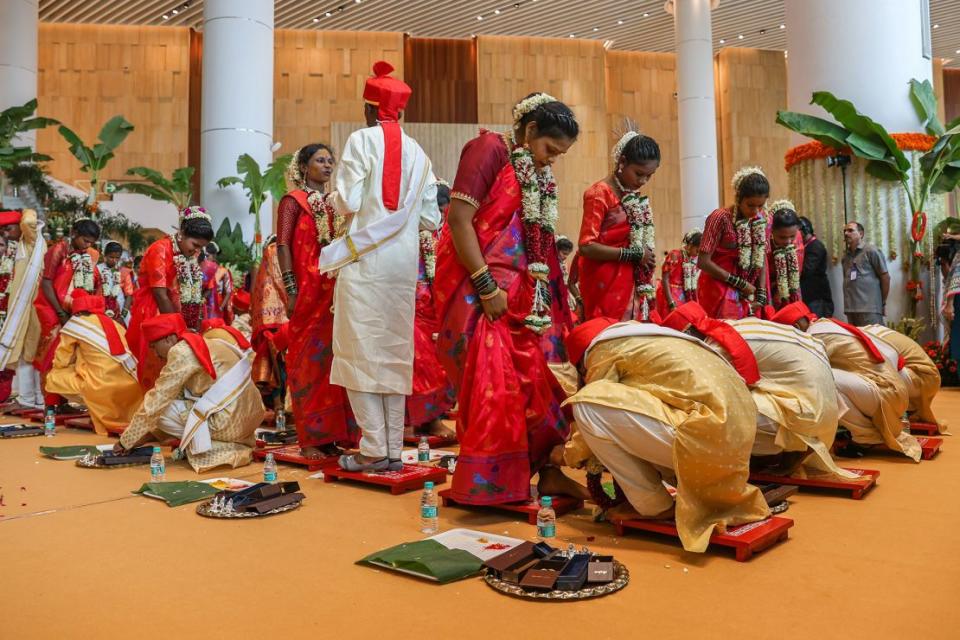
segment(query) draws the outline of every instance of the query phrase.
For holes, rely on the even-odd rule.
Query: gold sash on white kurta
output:
[[[8,311],[6,319],[0,332],[0,369],[6,369],[11,352],[16,345],[18,330],[20,323],[27,320],[27,314],[32,311],[32,304],[37,295],[46,249],[46,244],[41,234],[44,226],[42,221],[37,221],[37,237],[24,274],[20,287],[13,298],[8,301]],[[22,243],[18,248],[18,252],[23,250]]]
[[[418,147],[411,174],[415,181],[412,188],[408,189],[402,207],[389,215],[355,232],[348,231],[345,236],[333,241],[321,250],[319,269],[320,273],[326,273],[340,269],[383,246],[399,235],[406,225],[411,214],[417,210],[424,191],[430,182],[431,168],[427,155]]]
[[[208,421],[210,416],[224,409],[236,400],[252,382],[251,374],[253,361],[255,354],[252,350],[243,351],[226,340],[215,339],[238,355],[240,360],[225,373],[218,376],[214,383],[194,404],[187,418],[180,444],[179,449],[194,454],[204,453],[212,448],[212,444]]]
[[[102,352],[121,365],[126,373],[136,380],[137,376],[137,360],[128,350],[119,355],[112,354],[107,338],[103,329],[92,321],[81,316],[73,316],[61,330],[62,334],[67,335],[92,346]]]

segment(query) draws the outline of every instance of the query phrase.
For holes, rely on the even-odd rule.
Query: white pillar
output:
[[[719,200],[714,71],[711,16],[711,10],[719,4],[719,0],[668,0],[664,8],[674,15],[677,62],[677,75],[682,221],[684,233],[696,227],[702,228],[707,215],[717,208]]]
[[[201,155],[201,203],[213,217],[215,230],[224,218],[241,223],[248,243],[253,240],[254,218],[249,212],[249,202],[240,186],[219,189],[215,183],[222,177],[237,175],[236,164],[238,156],[246,152],[257,161],[263,171],[272,159],[273,130],[274,0],[206,0],[204,4],[202,78]],[[269,198],[261,210],[261,221],[264,238],[273,227]]]
[[[858,110],[881,124],[891,133],[922,131],[921,123],[909,98],[909,80],[932,80],[932,61],[923,57],[923,25],[920,0],[785,0],[788,61],[788,109],[830,119],[830,115],[818,106],[809,104],[814,91],[825,90],[852,102]],[[904,255],[889,264],[891,280],[887,309],[888,320],[897,319],[910,310],[904,293],[907,276],[903,269]],[[842,312],[842,271],[837,265],[829,271],[836,312]],[[867,242],[875,241],[878,230],[866,228]],[[792,144],[802,144],[810,140],[793,133]],[[904,225],[908,225],[910,212],[904,212]],[[852,220],[858,213],[850,210]],[[924,304],[917,311],[922,315]]]
[[[37,97],[38,39],[39,20],[38,15],[38,0],[3,0],[0,4],[0,111],[13,106],[19,106]],[[26,144],[35,147],[36,133],[32,131],[22,135],[20,139]]]

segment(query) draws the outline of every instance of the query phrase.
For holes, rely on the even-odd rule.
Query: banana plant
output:
[[[919,180],[911,185],[912,163],[883,126],[858,111],[850,101],[841,99],[826,91],[815,92],[810,103],[820,106],[832,116],[834,121],[807,114],[785,111],[778,111],[776,122],[793,131],[818,141],[839,151],[847,151],[866,161],[866,171],[878,179],[900,183],[907,196],[912,212],[911,236],[914,246],[911,268],[912,305],[915,313],[917,303],[922,297],[919,277],[923,254],[920,248],[927,227],[926,204],[931,194],[944,194],[954,190],[960,181],[960,117],[943,126],[937,115],[937,100],[930,81],[910,81],[910,99],[927,133],[938,138],[932,148],[921,156],[919,162]]]
[[[262,237],[260,211],[268,196],[272,195],[275,200],[282,198],[286,191],[285,171],[293,155],[289,154],[277,158],[268,165],[265,171],[261,171],[259,164],[249,154],[243,154],[238,157],[237,164],[237,171],[242,177],[234,176],[224,177],[217,181],[218,187],[223,188],[233,185],[241,185],[250,203],[249,212],[255,217],[254,236],[254,262],[259,263],[262,252]]]
[[[143,195],[158,201],[168,202],[176,206],[178,210],[183,210],[191,204],[193,192],[192,178],[196,170],[192,167],[183,167],[175,169],[170,178],[165,177],[161,172],[147,167],[134,167],[127,170],[126,175],[134,175],[142,178],[147,182],[128,182],[118,183],[116,186],[119,191]]]
[[[28,146],[18,146],[15,139],[18,135],[27,131],[40,129],[60,123],[56,120],[51,118],[33,116],[38,106],[38,100],[34,99],[21,106],[14,106],[0,112],[0,170],[6,171],[15,167],[21,163],[30,163],[45,162],[51,160],[49,156],[37,153]]]
[[[118,115],[109,120],[103,127],[98,135],[99,142],[91,147],[87,146],[75,132],[65,126],[61,125],[58,130],[60,134],[70,146],[69,150],[81,163],[81,171],[85,172],[90,174],[91,187],[87,201],[88,207],[95,208],[100,175],[110,160],[114,158],[114,152],[130,133],[134,130],[134,126],[122,116]]]

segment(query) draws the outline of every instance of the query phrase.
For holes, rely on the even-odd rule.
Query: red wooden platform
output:
[[[392,495],[398,495],[413,490],[422,489],[426,481],[433,481],[435,486],[446,482],[447,474],[446,470],[442,468],[413,465],[404,465],[403,470],[396,472],[387,471],[383,472],[351,472],[343,470],[337,465],[332,465],[323,469],[325,483],[341,480],[348,480],[380,486],[389,487]]]
[[[525,516],[529,524],[536,525],[538,512],[540,508],[539,502],[531,498],[528,502],[524,503],[477,505],[458,502],[452,496],[452,488],[438,492],[444,506],[456,506],[468,508],[489,509],[518,513]],[[584,504],[583,500],[564,495],[552,496],[553,502],[552,507],[558,517],[575,510],[582,508]]]
[[[66,426],[66,421],[76,419],[85,418],[89,419],[89,413],[85,412],[81,413],[75,413],[55,414],[55,424],[61,426]],[[45,421],[44,412],[38,409],[34,414],[30,414],[23,417],[28,417],[33,423],[44,424]],[[91,423],[90,429],[93,428]]]
[[[777,516],[773,516],[765,520],[729,528],[725,534],[714,533],[709,540],[711,544],[734,548],[736,560],[742,562],[749,560],[754,553],[758,553],[788,538],[788,532],[794,523],[792,519]],[[627,529],[633,530],[648,531],[679,538],[674,521],[658,520],[613,520],[617,535],[624,535]]]
[[[433,435],[428,435],[427,438],[428,443],[431,449],[441,448],[447,446],[458,444],[457,438],[444,438]],[[419,444],[421,435],[415,435],[413,436],[404,436],[403,441],[405,445],[409,445],[415,447]]]
[[[939,435],[939,426],[935,424],[926,422],[916,422],[910,421],[910,427],[911,433],[915,435],[935,436]]]
[[[301,447],[297,444],[291,444],[274,447],[258,448],[254,450],[253,455],[256,460],[265,460],[267,453],[272,453],[274,457],[275,461],[302,466],[306,467],[309,471],[314,471],[326,468],[336,464],[338,456],[330,456],[318,458],[308,458],[301,455]]]
[[[917,439],[921,446],[922,454],[921,456],[923,460],[931,460],[939,454],[943,442],[943,438],[937,437],[917,437]]]
[[[760,473],[751,473],[749,477],[750,482],[754,484],[773,483],[784,485],[791,485],[799,487],[843,491],[849,491],[852,499],[859,500],[876,485],[880,472],[876,470],[853,468],[845,468],[845,470],[857,474],[861,478],[848,480],[840,478],[827,479],[801,478]]]

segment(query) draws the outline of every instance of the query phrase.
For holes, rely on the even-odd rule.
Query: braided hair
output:
[[[739,204],[743,199],[760,196],[768,198],[770,191],[770,187],[768,179],[761,173],[757,172],[745,175],[736,185],[736,202]]]
[[[659,163],[661,159],[661,153],[659,145],[652,137],[642,134],[636,134],[623,146],[621,157],[626,164],[638,164],[655,161]]]
[[[517,126],[522,130],[531,122],[535,122],[537,126],[538,136],[547,136],[553,138],[568,138],[575,141],[579,134],[579,125],[573,112],[567,105],[559,101],[551,101],[539,106],[522,116]],[[538,94],[529,94],[525,100]]]

